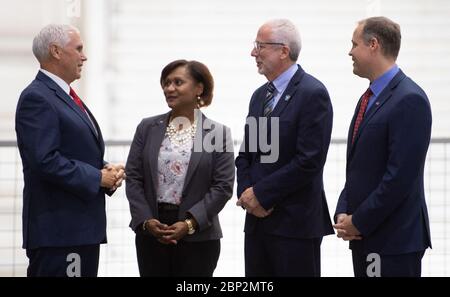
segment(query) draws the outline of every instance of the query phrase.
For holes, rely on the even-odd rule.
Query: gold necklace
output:
[[[165,135],[168,136],[168,137],[172,144],[175,144],[179,146],[183,146],[185,145],[195,137],[196,129],[196,123],[194,122],[189,128],[180,130],[171,123],[168,124]]]

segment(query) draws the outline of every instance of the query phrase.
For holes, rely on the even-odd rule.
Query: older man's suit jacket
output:
[[[264,153],[259,148],[253,152],[248,145],[256,131],[250,131],[247,125],[245,132],[244,144],[236,160],[237,174],[237,190],[238,198],[249,187],[253,187],[255,195],[262,206],[267,210],[274,208],[273,212],[265,218],[260,219],[250,214],[246,214],[245,232],[250,233],[254,231],[256,224],[260,223],[264,233],[294,238],[318,238],[333,232],[324,190],[323,179],[323,171],[331,136],[333,112],[329,95],[324,85],[319,81],[307,73],[299,66],[269,118],[279,117],[279,137],[270,141],[279,141],[279,159],[272,163],[265,163],[261,162]],[[259,118],[263,116],[263,105],[267,90],[267,83],[255,91],[250,102],[248,118]],[[270,124],[266,131],[270,140],[271,129]]]
[[[92,122],[68,94],[63,91],[53,80],[40,71],[34,81],[21,93],[16,112],[16,124],[17,142],[22,160],[24,180],[23,201],[23,248],[30,249],[44,247],[63,247],[98,244],[106,241],[105,190],[101,188],[101,170],[104,165],[104,144],[100,129],[94,117],[86,107]]]

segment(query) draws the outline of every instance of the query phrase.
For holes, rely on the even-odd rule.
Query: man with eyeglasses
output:
[[[246,276],[320,276],[320,247],[323,236],[333,233],[330,217],[323,187],[323,169],[331,136],[333,112],[328,92],[322,83],[307,73],[296,63],[301,49],[301,40],[297,29],[291,21],[283,19],[269,21],[262,25],[258,32],[251,55],[255,58],[258,72],[267,78],[268,82],[257,89],[251,98],[247,120],[256,119],[258,129],[251,129],[250,124],[246,127],[243,145],[236,160],[238,204],[246,210],[245,235],[245,266]],[[256,152],[251,140],[265,138],[272,144],[277,141],[279,145],[279,153],[276,162],[265,162],[266,148],[257,146]],[[275,119],[279,119],[279,127],[273,124]]]

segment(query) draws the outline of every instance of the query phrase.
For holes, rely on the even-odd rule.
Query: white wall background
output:
[[[298,61],[305,70],[320,79],[328,88],[334,107],[333,138],[345,138],[350,120],[359,97],[369,82],[353,75],[351,59],[347,54],[351,45],[351,36],[357,21],[369,16],[384,15],[398,22],[402,30],[402,46],[398,61],[399,66],[423,88],[429,96],[433,111],[433,137],[450,137],[450,106],[446,88],[450,85],[450,1],[444,0],[367,0],[318,0],[314,1],[300,0],[249,0],[245,1],[183,0],[79,0],[0,0],[0,81],[2,93],[0,100],[0,140],[15,139],[14,126],[15,107],[21,90],[35,77],[38,65],[31,53],[31,39],[45,24],[66,22],[79,26],[84,40],[88,60],[83,70],[83,77],[75,86],[100,123],[105,139],[131,139],[136,126],[142,118],[168,111],[159,84],[160,71],[170,61],[181,58],[200,60],[209,67],[215,79],[215,95],[212,105],[204,110],[208,116],[231,127],[235,138],[240,140],[250,95],[266,79],[257,73],[255,63],[250,54],[258,27],[267,20],[273,18],[288,18],[298,25],[304,45]],[[226,238],[216,275],[243,275],[242,237],[243,213],[237,212],[230,201],[221,216]],[[350,260],[345,244],[333,242],[331,249],[342,252],[329,254],[334,263],[331,268],[324,267],[324,275],[347,275],[351,273]],[[334,193],[328,197],[331,212],[333,213],[337,198]],[[339,189],[342,179],[329,181]],[[127,151],[115,158],[124,163]],[[130,232],[117,240],[132,240]],[[324,250],[328,249],[328,239],[324,243]],[[132,265],[130,275],[134,275],[136,271]],[[117,273],[104,271],[104,276]]]
[[[99,119],[106,139],[130,139],[140,118],[168,111],[159,84],[160,71],[170,61],[181,58],[203,61],[210,68],[216,83],[214,102],[204,111],[211,117],[232,127],[235,137],[240,138],[249,98],[255,88],[264,82],[266,78],[256,73],[256,66],[250,53],[257,29],[266,20],[279,17],[288,18],[298,25],[303,39],[303,47],[299,61],[305,70],[316,76],[327,86],[333,102],[335,113],[333,137],[346,137],[347,128],[357,100],[368,84],[367,80],[354,76],[348,51],[353,30],[357,21],[368,16],[385,15],[398,22],[402,29],[402,46],[398,61],[399,66],[426,91],[432,104],[434,118],[433,137],[449,136],[450,119],[447,115],[450,111],[446,89],[450,82],[450,2],[445,0],[377,0],[328,0],[306,1],[231,0],[225,1],[197,0],[190,1],[172,0],[121,0],[97,0],[93,1],[75,0],[0,0],[0,76],[3,98],[0,102],[0,139],[14,139],[14,111],[18,96],[23,88],[34,78],[38,65],[31,53],[31,40],[41,27],[51,22],[70,22],[81,28],[89,60],[85,65],[82,79],[76,84],[80,93]]]

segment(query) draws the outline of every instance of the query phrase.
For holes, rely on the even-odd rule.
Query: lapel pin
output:
[[[285,101],[289,101],[291,97],[290,95],[286,95],[284,99]]]
[[[377,101],[378,102],[375,102],[376,107],[377,106],[381,103]]]

